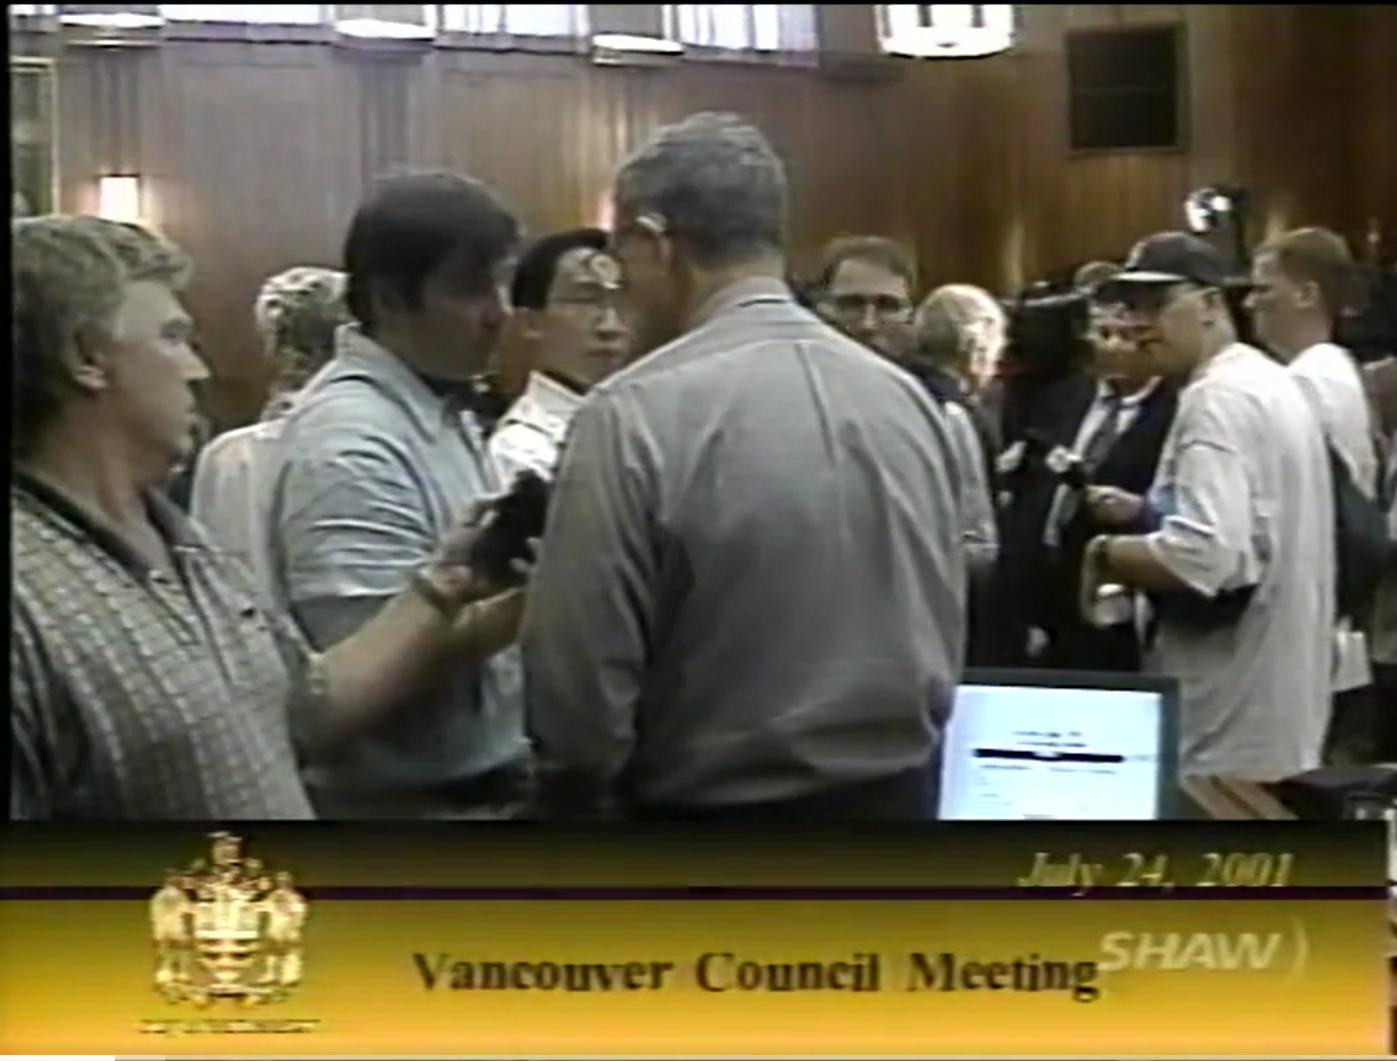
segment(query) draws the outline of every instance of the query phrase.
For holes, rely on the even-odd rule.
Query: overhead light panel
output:
[[[63,25],[103,30],[125,31],[148,30],[162,27],[166,22],[157,5],[59,5],[58,18]]]
[[[615,33],[602,33],[592,36],[592,44],[595,49],[623,53],[670,55],[681,54],[684,50],[683,45],[676,41],[654,37]]]
[[[345,5],[336,5],[334,28],[340,36],[354,41],[427,42],[434,40],[437,32],[437,5]]]
[[[357,39],[372,40],[431,40],[435,35],[434,31],[422,25],[374,19],[352,19],[336,22],[335,29],[340,35]]]
[[[882,49],[890,54],[916,58],[977,58],[1001,53],[1014,46],[1016,31],[1014,5],[941,4],[937,5],[881,5]]]

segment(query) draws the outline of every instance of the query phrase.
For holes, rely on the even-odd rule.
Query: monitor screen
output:
[[[1175,682],[1140,677],[1070,673],[1005,672],[995,675],[970,673],[957,691],[952,715],[945,732],[939,780],[939,817],[944,820],[1153,820],[1165,817],[1166,794],[1172,790],[1177,692]]]

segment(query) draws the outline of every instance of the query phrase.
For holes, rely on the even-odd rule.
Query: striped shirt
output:
[[[11,643],[12,817],[16,819],[200,820],[303,819],[314,817],[298,774],[286,709],[310,658],[291,626],[258,606],[250,579],[239,563],[211,548],[167,499],[150,496],[151,517],[169,544],[173,570],[168,574],[151,567],[118,534],[48,485],[17,474],[11,488],[14,570]]]

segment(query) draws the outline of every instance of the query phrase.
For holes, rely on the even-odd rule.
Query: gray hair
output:
[[[85,332],[110,332],[129,284],[153,280],[178,291],[188,281],[192,263],[180,248],[139,225],[80,215],[49,215],[12,220],[13,373],[15,393],[11,454],[27,450],[60,407],[67,392],[66,352]]]
[[[979,325],[982,321],[992,324],[991,330],[1003,334],[1006,318],[1003,308],[995,298],[983,289],[967,284],[952,284],[940,287],[930,293],[918,308],[914,317],[915,349],[920,357],[935,364],[964,366],[968,364],[978,352],[994,356],[998,351],[980,351],[979,346],[987,341],[992,345],[997,345],[996,337],[983,335]]]
[[[703,112],[661,129],[622,165],[616,177],[614,196],[618,213],[626,218],[654,215],[665,224],[667,232],[688,247],[698,264],[712,267],[733,263],[784,247],[787,221],[787,184],[784,165],[762,132],[737,114]]]
[[[290,367],[293,362],[306,362],[306,367],[313,371],[333,356],[335,331],[350,319],[345,299],[346,275],[341,271],[315,266],[297,266],[277,274],[267,280],[259,291],[254,307],[256,325],[265,345],[278,367]]]

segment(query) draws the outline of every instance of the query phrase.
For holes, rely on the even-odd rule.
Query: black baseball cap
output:
[[[1174,231],[1158,233],[1141,240],[1132,249],[1121,271],[1103,286],[1118,290],[1122,288],[1192,283],[1205,287],[1222,288],[1232,286],[1233,280],[1224,256],[1208,242],[1188,233]]]

